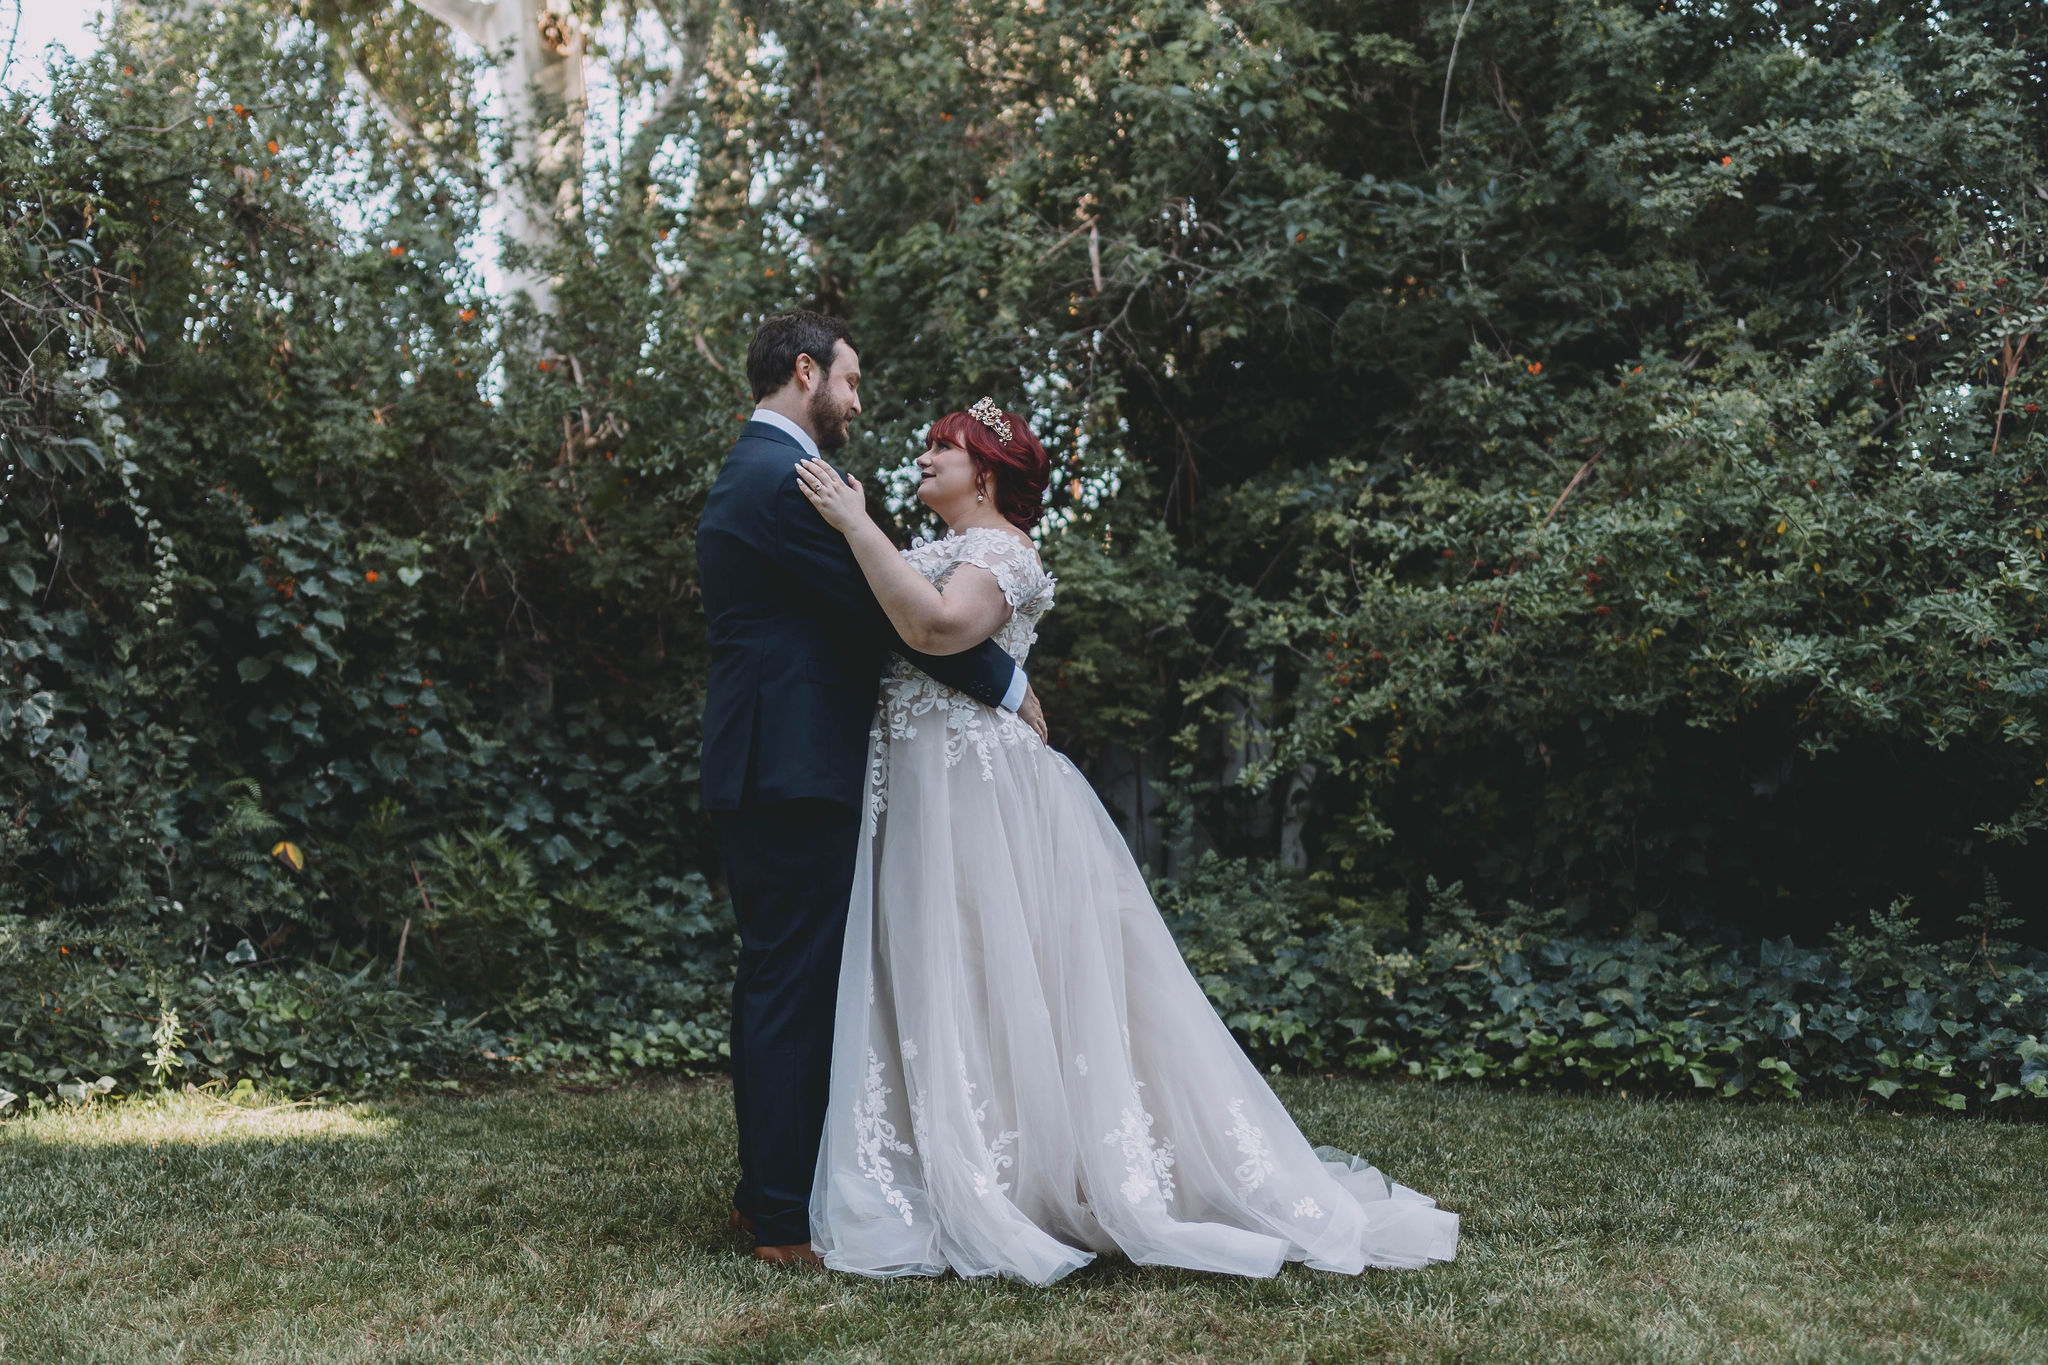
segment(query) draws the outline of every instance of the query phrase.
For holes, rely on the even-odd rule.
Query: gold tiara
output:
[[[1005,445],[1012,440],[1011,426],[1002,412],[994,404],[990,397],[984,396],[968,410],[970,415],[997,435]]]

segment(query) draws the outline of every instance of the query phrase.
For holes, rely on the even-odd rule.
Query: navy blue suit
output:
[[[754,1219],[758,1246],[809,1242],[808,1203],[826,1100],[836,983],[866,780],[867,745],[882,667],[892,650],[940,681],[992,706],[1000,703],[1014,678],[1015,663],[991,640],[958,655],[927,656],[908,649],[892,629],[843,538],[801,494],[794,467],[805,452],[792,436],[764,422],[746,424],[706,501],[695,540],[712,658],[703,726],[702,800],[713,819],[743,945],[734,990],[731,1046],[741,1174],[734,1204]]]

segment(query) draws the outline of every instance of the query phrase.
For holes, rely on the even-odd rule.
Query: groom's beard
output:
[[[807,412],[812,430],[821,451],[835,451],[844,447],[850,440],[850,410],[833,399],[829,389],[821,388],[812,396]]]

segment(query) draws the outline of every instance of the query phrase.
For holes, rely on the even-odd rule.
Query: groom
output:
[[[860,358],[842,322],[798,310],[767,319],[751,342],[746,370],[757,407],[727,457],[701,516],[696,542],[711,657],[703,730],[701,797],[713,821],[742,943],[732,1007],[731,1054],[741,1176],[733,1198],[734,1225],[750,1226],[760,1261],[817,1263],[810,1241],[808,1206],[826,1103],[837,977],[866,787],[868,736],[887,653],[899,654],[936,679],[986,704],[1014,710],[1043,734],[1043,720],[1023,672],[993,640],[943,658],[913,652],[895,635],[840,533],[825,522],[797,489],[796,462],[844,447],[859,404]]]

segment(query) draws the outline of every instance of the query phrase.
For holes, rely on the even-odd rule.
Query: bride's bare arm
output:
[[[905,644],[923,653],[941,655],[962,652],[991,637],[1013,613],[993,573],[972,565],[959,566],[942,593],[913,568],[867,514],[864,495],[858,482],[844,477],[823,460],[806,460],[798,463],[799,487],[828,523],[843,533],[880,606]]]

